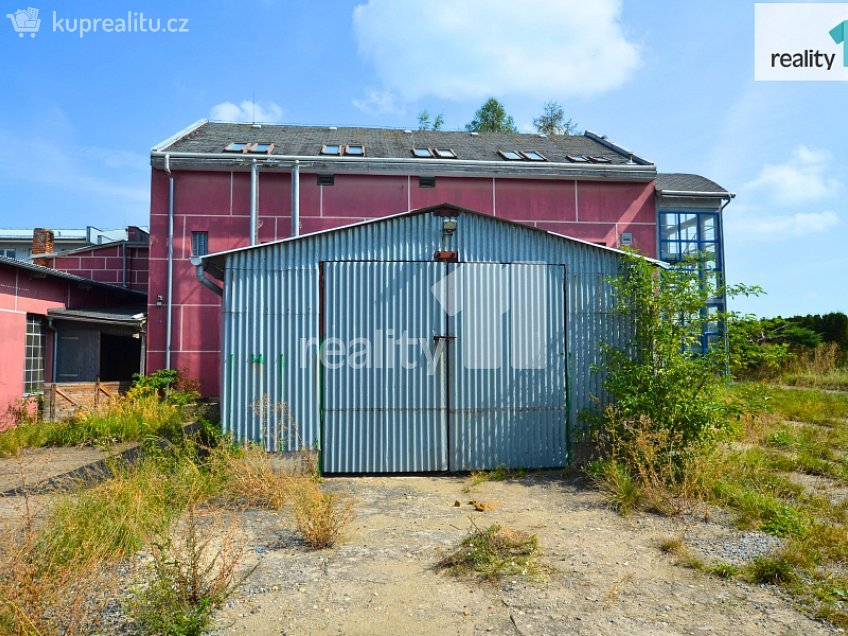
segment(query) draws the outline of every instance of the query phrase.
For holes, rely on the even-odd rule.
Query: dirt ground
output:
[[[644,514],[623,517],[605,507],[599,493],[556,475],[534,474],[519,480],[483,483],[464,493],[469,481],[461,477],[369,477],[328,479],[327,486],[352,493],[358,514],[345,540],[334,549],[314,552],[304,547],[291,529],[287,516],[263,511],[248,511],[245,523],[250,537],[249,560],[259,565],[239,592],[218,615],[216,634],[291,635],[512,634],[661,635],[681,634],[800,635],[838,634],[842,631],[806,617],[775,588],[721,580],[675,564],[675,557],[664,554],[657,547],[662,538],[683,534],[692,551],[708,560],[739,562],[773,550],[779,540],[757,533],[743,533],[731,528],[721,517],[684,521]],[[535,582],[512,577],[493,585],[459,580],[433,570],[433,564],[465,536],[472,522],[481,527],[496,523],[537,534],[552,572]],[[467,503],[472,499],[501,502],[497,511],[475,512]]]

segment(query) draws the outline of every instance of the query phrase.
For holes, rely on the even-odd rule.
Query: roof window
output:
[[[586,163],[590,161],[584,156],[579,156],[567,154],[566,157],[569,162],[580,163]]]
[[[522,151],[521,154],[524,158],[530,161],[547,161],[547,158],[540,153],[536,151]]]
[[[232,152],[241,153],[246,151],[250,144],[246,142],[232,142],[224,148],[224,152]]]
[[[365,149],[364,145],[358,144],[350,144],[345,147],[344,154],[350,156],[365,156]]]
[[[339,156],[341,153],[341,146],[338,144],[324,144],[321,149],[320,154],[325,155],[332,155]]]
[[[599,156],[587,156],[588,160],[594,163],[611,163],[611,159],[607,157]]]
[[[413,148],[412,151],[413,155],[417,158],[432,158],[434,155],[432,150],[428,148]]]
[[[456,159],[457,155],[453,149],[434,148],[434,151],[436,156],[439,158]]]
[[[257,143],[249,144],[248,149],[245,151],[251,153],[265,154],[269,154],[275,149],[275,144],[271,143]]]
[[[502,158],[512,161],[519,161],[524,160],[522,156],[518,151],[512,150],[498,150],[498,152]]]

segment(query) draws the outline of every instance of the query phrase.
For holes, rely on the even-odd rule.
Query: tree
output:
[[[577,125],[571,118],[566,120],[563,108],[560,104],[554,101],[547,101],[544,106],[543,113],[533,121],[534,126],[538,132],[548,135],[567,135],[572,134],[576,131]]]
[[[487,132],[518,133],[513,117],[507,114],[503,105],[493,97],[487,100],[476,112],[473,120],[465,126],[466,130],[472,132]]]
[[[436,131],[441,130],[444,124],[444,119],[443,114],[439,113],[431,123],[431,114],[425,108],[418,116],[418,130],[424,131],[429,130],[434,130]]]

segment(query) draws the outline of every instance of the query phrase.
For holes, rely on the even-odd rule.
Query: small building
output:
[[[0,357],[0,428],[8,427],[7,409],[21,403],[37,401],[49,386],[105,381],[128,382],[134,373],[144,371],[146,318],[144,293],[98,282],[72,274],[31,263],[0,257],[0,341],[3,345],[3,353]]]
[[[602,378],[592,367],[601,363],[600,341],[618,343],[624,330],[614,313],[609,279],[618,274],[621,251],[454,206],[444,204],[343,227],[194,258],[200,282],[223,297],[222,317],[221,413],[224,430],[240,441],[253,440],[272,450],[318,449],[325,473],[392,473],[489,469],[502,465],[515,468],[560,467],[569,462],[578,413],[603,398]]]

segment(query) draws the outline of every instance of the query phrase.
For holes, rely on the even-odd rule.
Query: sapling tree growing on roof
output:
[[[575,134],[577,127],[577,123],[570,118],[566,119],[563,108],[557,101],[547,101],[544,105],[543,111],[541,115],[533,120],[533,124],[537,132],[551,136]]]
[[[513,117],[507,114],[504,106],[495,98],[491,96],[475,113],[474,119],[464,127],[470,132],[483,132],[518,133]]]

